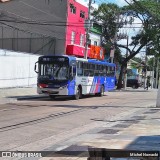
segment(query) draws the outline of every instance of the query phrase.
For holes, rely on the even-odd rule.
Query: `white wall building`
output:
[[[36,61],[37,63],[39,55],[34,55],[26,53],[9,51],[0,49],[0,88],[16,87],[20,87],[31,86],[36,85],[37,81],[37,75],[34,71],[34,66]]]

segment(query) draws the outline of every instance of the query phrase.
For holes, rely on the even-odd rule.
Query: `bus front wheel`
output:
[[[81,91],[80,87],[77,87],[76,94],[74,97],[76,100],[80,99],[82,94],[81,95]]]

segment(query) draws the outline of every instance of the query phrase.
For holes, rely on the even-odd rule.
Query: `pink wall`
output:
[[[76,33],[75,38],[75,43],[76,45],[80,45],[80,35],[83,34],[84,36],[85,37],[85,33],[84,22],[85,20],[88,16],[88,8],[84,6],[73,0],[68,0],[68,13],[67,20],[66,37],[66,48],[68,44],[71,44],[71,34],[73,30]],[[71,13],[70,8],[70,4],[73,4],[76,8],[76,14]],[[81,10],[85,12],[85,18],[81,18],[80,16],[80,12]],[[84,37],[84,41],[85,39]]]

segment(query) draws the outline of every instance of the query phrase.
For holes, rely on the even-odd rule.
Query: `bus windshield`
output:
[[[41,63],[39,67],[40,70],[39,75],[39,79],[52,80],[68,80],[69,75],[68,71],[69,73],[69,66],[67,64],[53,63]]]

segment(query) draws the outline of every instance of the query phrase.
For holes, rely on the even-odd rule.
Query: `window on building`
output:
[[[72,4],[70,4],[70,12],[74,14],[76,14],[76,7]]]
[[[85,12],[84,11],[80,11],[80,16],[81,18],[85,18]]]
[[[94,41],[94,46],[97,46],[98,45],[97,41]]]
[[[72,31],[71,36],[71,44],[74,44],[75,42],[75,33],[76,32]]]
[[[84,35],[82,33],[80,36],[80,45],[83,46],[84,46]]]

